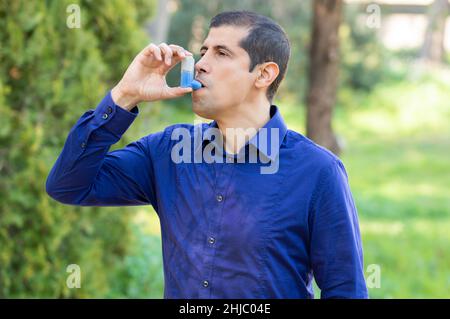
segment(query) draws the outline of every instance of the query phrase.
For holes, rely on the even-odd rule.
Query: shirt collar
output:
[[[287,127],[283,118],[276,105],[271,105],[270,110],[270,120],[250,139],[246,145],[250,145],[256,148],[261,153],[271,160],[276,161],[281,146],[287,131]],[[211,121],[206,127],[206,129],[211,128],[218,128],[217,121]],[[202,141],[213,142],[210,138],[210,134],[202,134]],[[274,136],[273,134],[277,134],[279,136]]]

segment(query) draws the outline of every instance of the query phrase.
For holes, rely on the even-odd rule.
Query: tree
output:
[[[435,0],[431,5],[429,10],[428,17],[428,24],[421,53],[421,58],[426,61],[435,63],[439,63],[443,62],[445,53],[444,44],[446,24],[446,20],[448,16],[449,10],[450,5],[448,0]]]
[[[171,17],[170,7],[174,3],[170,0],[158,0],[158,3],[154,20],[149,24],[148,29],[150,36],[153,40],[153,42],[158,44],[162,42],[167,42],[167,40],[169,29]]]
[[[319,144],[327,148],[337,155],[341,151],[335,135],[333,132],[331,122],[336,99],[336,94],[338,82],[339,58],[339,37],[338,32],[341,21],[342,0],[315,0],[313,3],[313,14],[312,31],[310,53],[309,78],[309,86],[307,96],[307,136]]]
[[[114,278],[114,266],[121,262],[128,249],[128,223],[130,215],[127,209],[69,207],[51,200],[45,191],[45,180],[62,147],[69,130],[84,112],[95,107],[101,98],[119,78],[133,57],[148,41],[141,27],[153,8],[151,0],[81,1],[66,0],[56,1],[16,1],[0,0],[0,244],[0,297],[103,297],[108,291]],[[79,265],[81,273],[81,288],[70,289],[66,284],[69,264]],[[67,21],[71,14],[76,14],[78,5],[80,27]]]

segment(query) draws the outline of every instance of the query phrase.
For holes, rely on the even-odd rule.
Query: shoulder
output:
[[[288,130],[286,135],[286,139],[285,143],[287,148],[291,150],[295,154],[295,158],[300,161],[304,164],[308,164],[318,170],[329,168],[342,165],[341,159],[333,153],[324,147],[316,143],[307,137],[297,132],[292,130]]]
[[[348,175],[342,160],[336,155],[327,149],[301,134],[292,130],[288,130],[284,144],[289,151],[287,152],[291,162],[291,171],[293,175],[297,171],[302,177],[310,180],[312,189],[316,191],[327,187],[331,185],[339,186],[348,182]]]

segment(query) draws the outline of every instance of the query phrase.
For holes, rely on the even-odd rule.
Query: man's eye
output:
[[[224,53],[226,52],[220,51],[218,52],[220,56],[225,56],[228,54]]]

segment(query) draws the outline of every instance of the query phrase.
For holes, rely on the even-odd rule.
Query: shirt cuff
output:
[[[108,130],[115,135],[119,137],[123,135],[135,119],[139,113],[138,107],[136,105],[132,110],[128,111],[119,106],[115,104],[111,96],[111,91],[109,91],[103,99],[98,105],[93,114],[94,122],[103,128]]]

